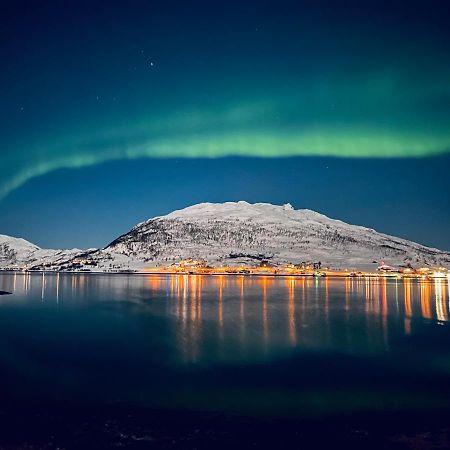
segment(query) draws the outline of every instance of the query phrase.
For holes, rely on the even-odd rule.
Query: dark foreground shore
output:
[[[254,418],[231,415],[183,411],[152,410],[119,406],[88,408],[70,407],[58,405],[48,405],[44,408],[36,406],[20,408],[1,407],[0,416],[0,450],[33,449],[39,450],[74,449],[229,449],[290,448],[313,449],[323,448],[364,449],[439,449],[450,448],[450,411],[434,411],[430,413],[384,413],[351,415],[310,419],[300,418]]]

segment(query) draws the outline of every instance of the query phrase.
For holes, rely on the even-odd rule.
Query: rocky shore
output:
[[[408,413],[404,412],[348,415],[335,417],[301,418],[244,417],[227,414],[185,411],[151,410],[120,406],[98,407],[71,407],[59,405],[47,405],[22,408],[3,406],[0,413],[0,450],[30,449],[39,450],[111,449],[115,448],[134,449],[234,449],[291,448],[313,449],[323,448],[370,449],[437,449],[450,448],[450,411],[436,411],[432,413]]]

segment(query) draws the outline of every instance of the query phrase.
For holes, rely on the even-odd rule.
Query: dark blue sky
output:
[[[0,229],[7,234],[24,236],[42,246],[80,247],[104,245],[139,222],[156,215],[165,214],[173,210],[204,201],[217,202],[239,200],[270,202],[280,204],[290,202],[297,208],[313,209],[335,218],[446,249],[450,249],[450,239],[447,226],[450,222],[450,201],[448,186],[448,171],[450,156],[424,159],[403,159],[381,160],[300,157],[271,159],[253,158],[142,160],[109,163],[79,170],[58,170],[44,177],[35,178],[9,195],[2,203],[2,211],[9,212],[0,216]]]
[[[450,158],[450,8],[447,1],[268,1],[186,2],[130,0],[126,2],[72,0],[39,2],[18,0],[1,6],[0,29],[0,233],[24,237],[44,247],[102,246],[141,220],[201,201],[247,200],[279,203],[290,202],[297,208],[307,207],[340,219],[450,250],[447,227],[450,222],[449,193],[446,181]]]

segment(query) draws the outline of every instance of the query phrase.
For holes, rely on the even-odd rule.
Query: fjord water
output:
[[[150,275],[1,273],[0,289],[14,294],[0,297],[0,390],[3,398],[16,403],[62,401],[84,404],[113,404],[143,405],[155,408],[177,408],[277,415],[338,413],[355,411],[435,409],[450,406],[450,348],[449,293],[447,280],[422,281],[409,279],[359,278],[333,278],[249,276]]]

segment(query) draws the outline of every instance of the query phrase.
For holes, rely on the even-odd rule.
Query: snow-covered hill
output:
[[[99,270],[134,269],[140,270],[151,267],[169,265],[182,259],[203,259],[210,265],[236,265],[243,264],[254,265],[263,259],[275,264],[310,262],[321,262],[324,267],[372,270],[377,266],[373,262],[382,260],[391,265],[425,265],[450,267],[450,253],[427,247],[402,239],[380,233],[368,228],[347,224],[307,209],[296,210],[290,205],[279,206],[265,203],[252,204],[241,201],[215,204],[211,203],[198,204],[136,225],[132,230],[116,239],[104,249],[84,251],[78,250],[44,250],[22,239],[0,235],[0,268],[81,269]]]
[[[56,250],[42,249],[35,245],[21,238],[17,238],[4,235],[0,235],[0,269],[19,269],[30,268],[38,266],[42,266],[42,268],[55,266],[65,261],[69,260],[84,252],[78,249],[66,250]]]
[[[92,253],[86,258],[96,264],[98,269],[122,268],[139,269],[159,265],[166,265],[188,258],[203,259],[212,265],[257,264],[262,258],[277,264],[311,262],[320,262],[324,265],[340,268],[374,269],[376,265],[372,262],[383,260],[388,264],[397,265],[411,264],[415,266],[424,264],[450,267],[450,253],[427,247],[402,239],[379,233],[369,228],[346,224],[310,210],[296,210],[290,205],[278,206],[265,203],[252,204],[242,201],[217,204],[203,203],[173,212],[165,216],[153,218],[136,226],[129,232],[119,237],[105,248]]]

